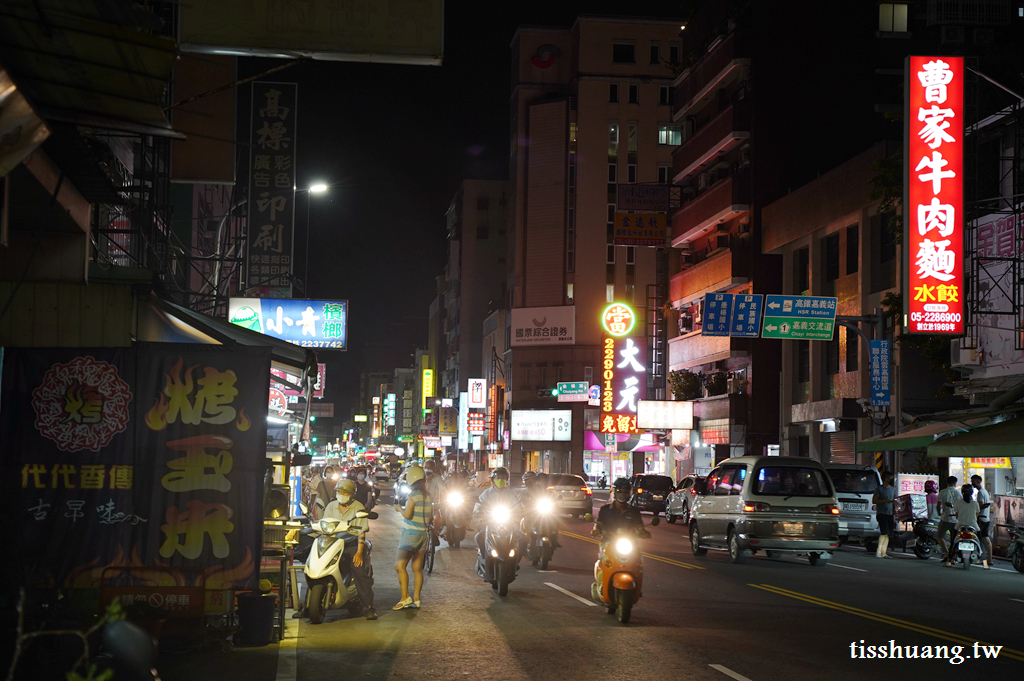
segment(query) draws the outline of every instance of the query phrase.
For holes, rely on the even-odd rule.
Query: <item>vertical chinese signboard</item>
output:
[[[207,590],[253,587],[257,578],[262,526],[262,502],[270,349],[178,344],[140,343],[128,349],[8,349],[0,396],[0,427],[3,433],[4,507],[16,528],[13,539],[19,557],[39,580],[66,587],[96,588],[103,577],[122,585],[132,584],[131,568],[161,566],[173,586],[187,585],[197,570],[205,573]]]
[[[905,132],[906,195],[904,203],[904,251],[909,259],[904,264],[904,290],[907,315],[905,327],[909,333],[939,333],[957,335],[963,334],[964,252],[963,202],[964,72],[963,58],[909,56],[907,61]]]
[[[247,257],[247,286],[264,288],[264,292],[273,297],[290,297],[292,276],[294,271],[295,175],[295,157],[297,85],[293,83],[254,82],[252,91],[251,140],[249,178]]]
[[[602,316],[602,324],[607,334],[602,344],[601,405],[600,428],[601,433],[632,433],[639,432],[637,425],[637,402],[646,397],[646,344],[643,338],[638,341],[629,335],[634,329],[637,321],[634,311],[626,304],[614,303],[606,308]]]

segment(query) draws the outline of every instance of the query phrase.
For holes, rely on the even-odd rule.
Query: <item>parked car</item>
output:
[[[567,514],[582,518],[585,514],[593,512],[593,492],[581,476],[568,474],[541,474],[537,477],[541,485],[551,491],[557,492],[558,498],[557,504],[559,513]]]
[[[672,493],[666,498],[665,518],[670,523],[674,523],[680,518],[685,525],[689,524],[693,498],[696,496],[696,490],[695,483],[704,477],[696,475],[688,475],[681,480]]]
[[[839,509],[833,485],[824,467],[817,461],[800,457],[765,457],[753,456],[728,459],[710,473],[703,483],[698,483],[698,493],[694,498],[689,529],[692,552],[696,556],[703,556],[709,549],[728,551],[732,563],[742,563],[752,552],[763,551],[770,557],[775,554],[807,555],[811,565],[824,565],[839,545]]]
[[[862,465],[838,464],[827,464],[825,468],[834,486],[840,511],[839,518],[839,531],[840,543],[861,543],[869,553],[875,551],[880,533],[872,499],[874,490],[881,484],[879,473],[874,467]]]
[[[649,512],[657,516],[666,510],[666,499],[673,489],[673,481],[669,476],[653,474],[636,474],[631,478],[632,492],[630,504],[639,508],[641,512]]]

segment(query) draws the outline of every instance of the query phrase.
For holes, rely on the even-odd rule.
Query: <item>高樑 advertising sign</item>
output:
[[[324,300],[240,298],[231,297],[229,301],[229,321],[236,325],[304,347],[343,350],[347,348],[348,300]]]
[[[963,210],[964,62],[963,57],[938,57],[908,56],[906,62],[905,154],[904,249],[908,259],[904,263],[905,328],[908,333],[940,333],[958,335],[963,334],[964,252]]]

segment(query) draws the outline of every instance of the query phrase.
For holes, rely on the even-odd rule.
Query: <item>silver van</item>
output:
[[[880,533],[874,507],[872,503],[873,491],[882,484],[878,472],[873,466],[845,464],[827,464],[825,468],[834,486],[840,511],[839,520],[839,534],[841,543],[861,543],[869,553],[875,551]]]
[[[804,457],[751,456],[726,459],[697,485],[699,493],[694,497],[689,531],[692,550],[695,556],[705,555],[708,549],[728,551],[733,563],[742,563],[748,555],[762,550],[769,557],[775,554],[792,554],[807,555],[811,565],[824,565],[839,545],[839,510],[833,486],[822,463]]]

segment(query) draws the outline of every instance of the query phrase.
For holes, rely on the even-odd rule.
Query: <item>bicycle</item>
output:
[[[432,522],[428,524],[427,533],[428,545],[424,559],[424,564],[427,574],[431,574],[433,569],[436,547],[438,540],[438,538]]]

